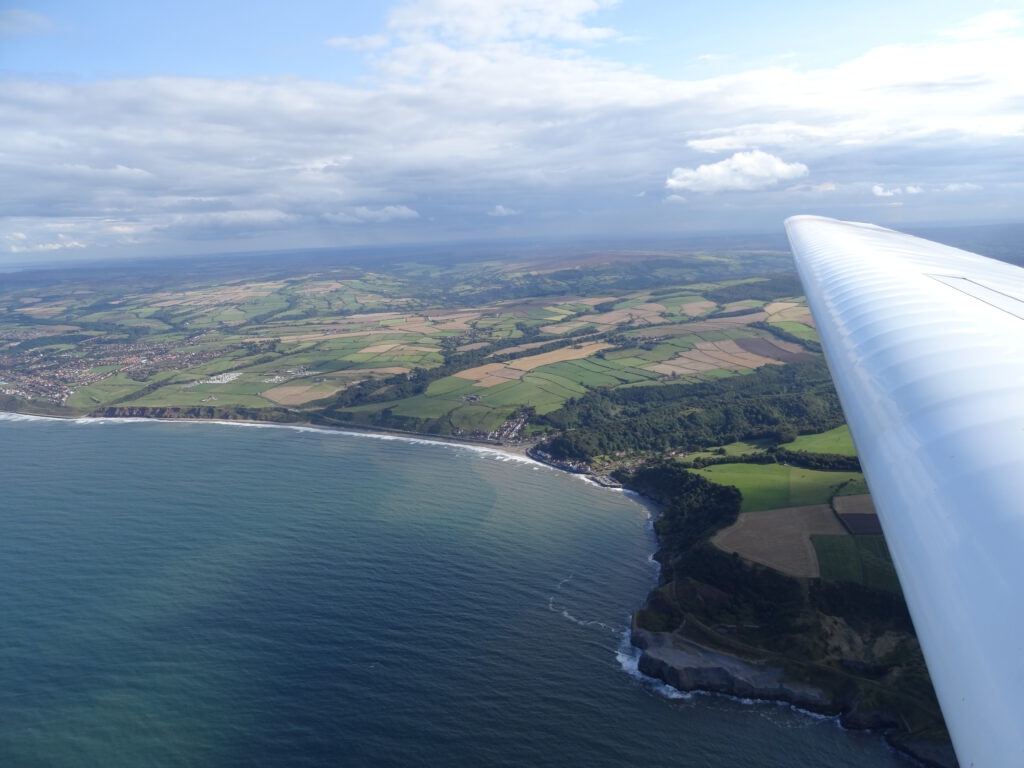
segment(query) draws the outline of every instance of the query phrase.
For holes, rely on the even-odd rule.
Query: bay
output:
[[[635,674],[635,658],[625,641],[628,618],[656,579],[649,510],[636,499],[524,460],[462,446],[311,430],[218,424],[51,420],[7,415],[0,422],[0,762],[14,766],[470,765],[905,766],[877,735],[843,731],[835,722],[777,705],[677,693]]]

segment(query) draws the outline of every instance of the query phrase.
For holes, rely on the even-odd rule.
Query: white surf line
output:
[[[340,435],[434,446],[441,446],[484,454],[501,461],[530,465],[535,469],[543,468],[551,471],[574,476],[593,486],[606,490],[625,494],[650,511],[649,504],[642,495],[625,488],[610,488],[594,481],[583,474],[567,472],[527,456],[487,446],[380,432],[355,430],[339,427],[204,419],[167,419],[143,417],[77,417],[43,416],[0,411],[0,420],[11,421],[27,421],[32,420],[69,422],[81,425],[140,423],[160,423],[213,424],[227,426],[293,430],[299,432]]]
[[[718,692],[697,689],[689,692],[682,691],[657,678],[650,677],[639,670],[639,659],[643,651],[630,643],[630,630],[626,629],[622,634],[622,642],[615,656],[623,671],[659,695],[672,700],[691,700],[697,696],[727,700],[761,710],[757,713],[764,716],[767,708],[786,709],[816,721],[830,721],[843,730],[854,730],[867,733],[871,730],[849,729],[842,726],[841,715],[829,715],[805,709],[783,700],[740,697]]]
[[[68,421],[69,419],[58,417],[41,416],[29,414],[24,414],[0,411],[0,421],[10,421],[14,422],[21,421]]]
[[[434,446],[441,446],[472,451],[492,456],[499,460],[526,464],[561,471],[526,456],[486,446],[378,432],[349,430],[337,427],[207,419],[167,419],[143,417],[76,417],[46,416],[0,411],[0,421],[45,421],[68,422],[80,425],[123,424],[127,423],[192,424],[212,424],[226,426],[292,430],[298,432],[341,435]]]

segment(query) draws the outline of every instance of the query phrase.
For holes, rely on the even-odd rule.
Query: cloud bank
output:
[[[656,232],[737,226],[736,207],[742,205],[744,226],[775,229],[786,215],[807,212],[900,223],[879,212],[880,198],[900,197],[899,216],[948,221],[1018,219],[1022,183],[1010,158],[1021,157],[1024,142],[1024,46],[1006,17],[967,26],[970,36],[937,37],[924,45],[879,47],[829,69],[774,67],[703,79],[669,79],[599,57],[602,45],[619,34],[596,21],[609,0],[420,0],[399,4],[378,33],[361,37],[329,36],[316,42],[364,55],[371,75],[354,83],[287,77],[231,79],[154,77],[86,82],[8,78],[0,90],[0,171],[10,183],[0,186],[0,251],[25,252],[120,249],[141,254],[203,249],[282,248],[369,242],[487,236],[500,218],[516,215],[517,231],[538,236],[576,232]]]

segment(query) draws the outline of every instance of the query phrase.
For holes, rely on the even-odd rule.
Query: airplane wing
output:
[[[1024,269],[877,226],[799,215],[786,221],[789,238],[823,346],[961,765],[980,767],[1024,766]]]

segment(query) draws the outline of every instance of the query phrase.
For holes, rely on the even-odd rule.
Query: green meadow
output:
[[[794,441],[781,446],[790,450],[795,450],[825,454],[837,454],[851,456],[857,455],[847,424],[822,433],[798,436]]]
[[[900,586],[883,535],[839,535],[812,535],[812,540],[819,562],[822,579],[828,581],[841,581],[858,583],[868,587],[900,593]]]
[[[746,512],[795,506],[828,503],[837,488],[843,483],[861,478],[860,473],[818,471],[777,464],[757,464],[733,463],[711,466],[693,471],[718,484],[735,486],[742,492],[742,511]]]
[[[809,326],[793,321],[777,321],[775,322],[770,322],[770,324],[798,338],[814,341],[820,341],[817,332]]]

